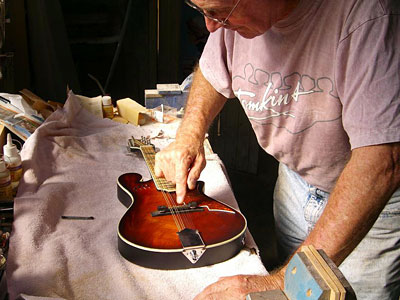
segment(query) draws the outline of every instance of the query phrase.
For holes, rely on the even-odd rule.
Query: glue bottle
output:
[[[19,151],[16,146],[12,141],[11,135],[12,134],[8,133],[7,138],[7,144],[3,146],[4,161],[6,162],[7,168],[9,170],[11,179],[11,185],[13,190],[13,194],[16,195],[16,194],[20,179],[21,179],[23,171],[22,166],[21,155],[20,157]]]
[[[0,202],[7,202],[12,201],[13,197],[13,192],[11,184],[11,179],[10,172],[7,168],[4,160],[1,159],[0,162]]]
[[[112,101],[110,96],[103,96],[102,99],[102,103],[103,117],[106,118],[112,119],[114,117],[114,113],[113,108]]]

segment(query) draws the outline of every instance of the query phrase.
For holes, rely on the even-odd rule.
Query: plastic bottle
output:
[[[12,201],[13,197],[13,192],[11,184],[11,179],[10,172],[7,168],[5,163],[4,160],[0,160],[0,202],[7,202]]]
[[[103,117],[106,118],[112,119],[114,116],[114,112],[111,97],[109,96],[103,96],[102,99],[102,103]]]
[[[16,194],[20,179],[21,179],[23,173],[21,157],[19,153],[19,151],[16,146],[12,141],[11,135],[12,134],[8,133],[7,138],[7,143],[3,147],[4,160],[6,163],[8,171],[9,169],[11,179],[11,183],[14,195]]]

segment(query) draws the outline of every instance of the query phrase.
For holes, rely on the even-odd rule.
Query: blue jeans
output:
[[[358,299],[367,300],[384,300],[389,299],[399,300],[400,294],[400,189],[398,189],[389,201],[368,234],[340,266],[340,269],[355,291]],[[323,211],[330,194],[308,184],[296,173],[283,164],[279,165],[279,174],[274,194],[274,213],[279,249],[283,259],[293,253],[306,238]]]

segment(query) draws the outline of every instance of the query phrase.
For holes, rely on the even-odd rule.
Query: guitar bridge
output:
[[[198,230],[191,229],[187,228],[186,228],[179,232],[178,233],[179,237],[183,247],[184,248],[182,252],[189,261],[193,264],[197,263],[197,262],[205,252],[205,245],[202,239]]]
[[[156,211],[151,212],[151,216],[153,217],[169,215],[174,214],[197,212],[203,211],[204,209],[203,207],[199,207],[197,206],[197,202],[193,201],[185,205],[169,207],[165,206],[158,206]]]

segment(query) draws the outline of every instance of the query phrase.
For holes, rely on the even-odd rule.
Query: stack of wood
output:
[[[24,89],[20,91],[20,92],[25,101],[35,110],[42,115],[44,119],[45,119],[58,108],[62,107],[63,105],[62,103],[51,101],[46,101],[41,98],[29,90],[25,89]]]
[[[284,281],[284,291],[278,290],[256,293],[247,294],[246,300],[337,300],[355,300],[356,298],[354,291],[348,282],[338,268],[326,254],[323,250],[317,250],[311,245],[302,247],[300,252],[296,253],[290,261],[286,270]]]

